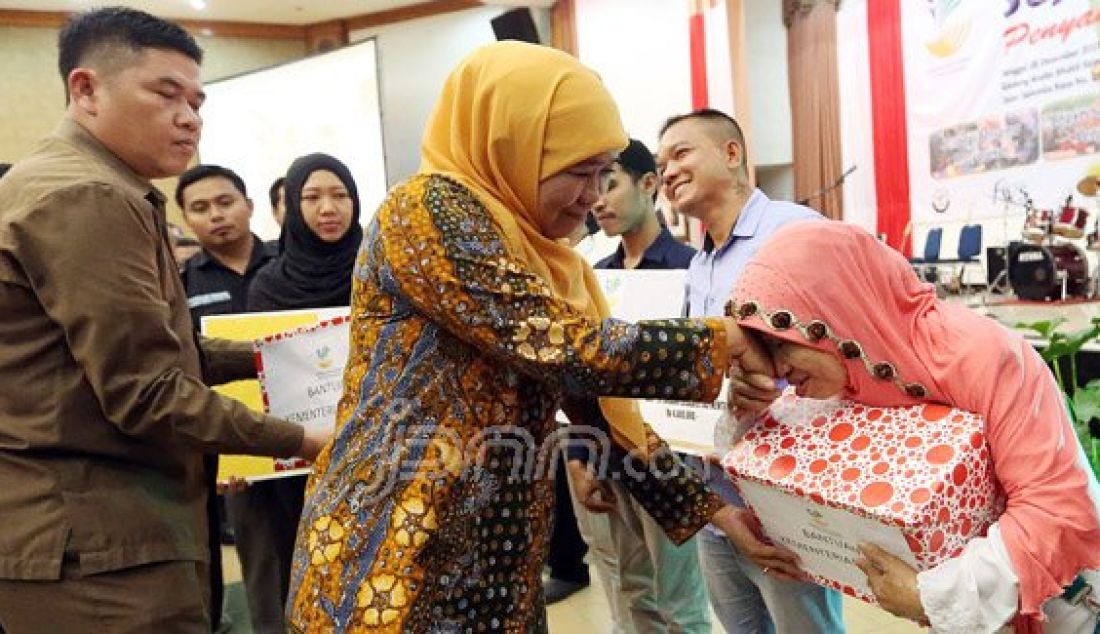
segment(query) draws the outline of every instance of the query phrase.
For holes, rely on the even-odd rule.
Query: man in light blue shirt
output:
[[[773,201],[749,183],[744,137],[739,125],[725,113],[708,109],[670,118],[662,128],[657,161],[664,195],[678,212],[702,221],[707,233],[702,250],[695,255],[688,269],[686,313],[690,317],[721,316],[737,279],[745,265],[770,235],[787,223],[823,219],[815,210],[790,203]],[[789,632],[843,632],[840,594],[813,584],[783,580],[756,565],[719,531],[710,527],[699,533],[700,558],[714,612],[728,633]],[[720,469],[705,469],[708,484],[728,502],[743,506],[730,481]],[[727,441],[715,443],[720,451],[728,450]]]

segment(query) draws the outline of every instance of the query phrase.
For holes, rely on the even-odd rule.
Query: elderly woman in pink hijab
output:
[[[795,387],[800,397],[821,398],[836,396],[875,407],[939,403],[983,415],[995,474],[1007,497],[1007,508],[985,537],[973,539],[960,556],[921,573],[877,547],[865,545],[860,565],[882,606],[897,615],[930,624],[936,632],[995,632],[1008,625],[1023,632],[1091,632],[1097,627],[1097,593],[1088,586],[1100,577],[1090,569],[1100,568],[1100,494],[1067,415],[1060,391],[1043,361],[1024,339],[973,311],[938,300],[931,285],[920,282],[905,259],[861,229],[841,223],[799,223],[777,232],[746,267],[727,307],[743,328],[757,336],[771,351],[776,374]],[[741,410],[757,410],[777,394],[760,375],[735,373],[733,402]],[[793,553],[777,566],[774,554],[767,561],[778,574],[799,575]]]

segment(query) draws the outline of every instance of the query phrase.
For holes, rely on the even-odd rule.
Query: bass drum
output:
[[[1084,251],[1072,244],[1058,244],[1049,246],[1011,242],[1008,251],[1008,279],[1015,293],[1021,299],[1040,300],[1065,299],[1069,297],[1089,297],[1089,283],[1088,264]]]

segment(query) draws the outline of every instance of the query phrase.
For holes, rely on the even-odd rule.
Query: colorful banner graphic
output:
[[[1076,183],[1090,173],[1100,173],[1100,9],[1098,0],[919,0],[900,3],[905,70],[913,233],[919,237],[930,227],[981,222],[986,228],[986,245],[1020,239],[1026,213],[1024,204],[1029,197],[1038,209],[1058,210],[1072,194],[1091,214],[1090,231],[1096,216],[1092,201],[1077,193]],[[945,241],[943,257],[951,257],[951,242]]]

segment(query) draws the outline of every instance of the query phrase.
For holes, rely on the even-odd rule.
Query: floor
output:
[[[593,585],[561,602],[548,607],[550,630],[552,634],[565,634],[605,632],[611,632],[610,614],[596,575],[593,570]],[[864,602],[846,597],[844,605],[844,620],[849,634],[908,634],[924,631],[919,626],[900,619]],[[223,566],[227,588],[229,614],[233,621],[232,628],[225,634],[252,634],[247,622],[247,613],[236,552],[232,547],[223,547]],[[715,624],[715,632],[721,632],[720,626]]]

